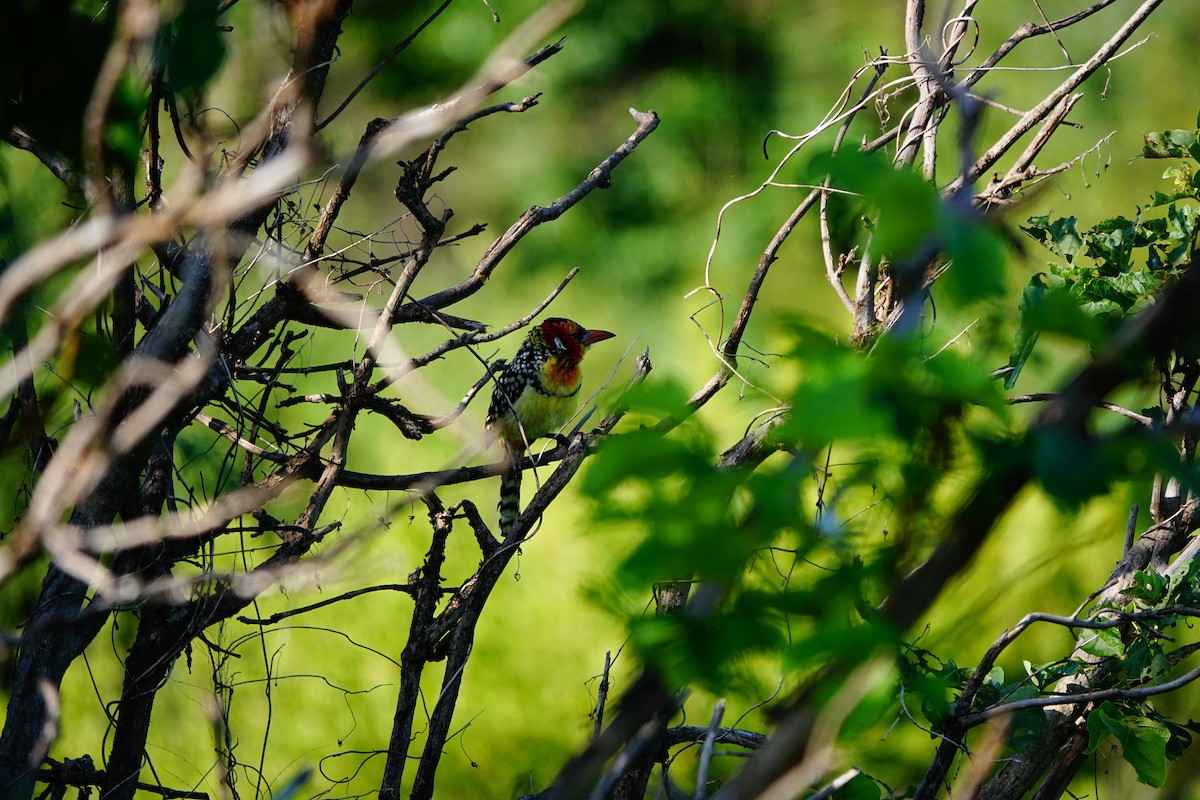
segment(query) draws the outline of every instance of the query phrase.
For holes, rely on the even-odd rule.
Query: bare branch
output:
[[[16,148],[30,152],[41,161],[70,191],[82,193],[83,189],[83,183],[81,178],[70,164],[58,154],[40,146],[35,139],[19,127],[14,126],[3,133],[4,141]]]
[[[628,139],[591,171],[585,179],[571,191],[544,207],[534,206],[524,213],[487,251],[480,260],[473,274],[465,281],[453,287],[425,297],[415,305],[424,310],[441,308],[469,297],[478,291],[507,254],[530,232],[539,225],[556,220],[594,190],[608,188],[613,171],[626,158],[658,127],[659,120],[654,111],[641,112],[631,109],[631,113],[638,125]],[[412,304],[401,307],[396,322],[412,318]]]
[[[1109,62],[1127,40],[1158,6],[1162,4],[1163,0],[1145,0],[1130,16],[1124,24],[1083,64],[1006,132],[965,171],[964,175],[952,182],[946,189],[949,194],[960,190],[965,181],[973,182],[977,180],[999,160],[1022,136],[1047,117],[1092,74],[1103,65]]]

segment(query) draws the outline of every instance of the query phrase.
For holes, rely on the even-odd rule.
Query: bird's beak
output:
[[[582,339],[582,343],[589,346],[597,342],[616,337],[615,334],[604,330],[588,330]]]

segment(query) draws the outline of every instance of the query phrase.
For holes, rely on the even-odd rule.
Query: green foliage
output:
[[[821,155],[813,159],[809,169],[811,181],[818,184],[823,176],[829,175],[833,187],[862,197],[868,213],[871,236],[871,251],[874,256],[900,259],[910,255],[927,240],[931,232],[939,231],[949,221],[937,190],[914,171],[893,168],[884,152],[866,153],[848,149],[833,155]]]
[[[611,438],[584,477],[581,490],[598,499],[596,518],[606,523],[641,524],[653,531],[620,566],[617,577],[623,587],[644,597],[661,580],[696,578],[728,584],[736,583],[754,553],[769,543],[765,536],[796,501],[780,502],[779,491],[790,489],[767,480],[744,481],[745,475],[715,468],[707,436],[702,433],[683,438],[666,438],[646,429]],[[709,620],[678,616],[643,618],[635,627],[631,639],[638,652],[679,678],[713,684],[729,677],[729,668],[747,654],[777,649],[780,645],[780,610],[768,595],[757,592],[740,592],[727,612]],[[729,509],[737,493],[744,524],[731,524]],[[768,508],[769,524],[753,520],[757,509]]]
[[[830,796],[831,800],[879,800],[881,793],[880,785],[866,775],[859,773],[844,785],[835,790]]]
[[[862,353],[848,346],[833,343],[821,332],[801,327],[796,329],[796,347],[792,357],[803,361],[806,370],[791,399],[792,412],[782,434],[811,451],[836,441],[873,440],[883,437],[909,439],[943,435],[945,426],[962,417],[971,406],[1002,414],[1002,397],[984,366],[950,352],[931,358],[922,352],[918,343],[901,339],[881,340],[872,358],[864,359]]]
[[[1052,274],[1036,273],[1023,291],[1019,305],[1020,317],[1020,327],[1015,335],[1013,349],[1009,359],[1010,370],[1005,378],[1004,387],[1011,390],[1043,332],[1056,333],[1091,345],[1101,340],[1101,327],[1095,318],[1085,312],[1064,287],[1061,278]]]
[[[1062,507],[1078,509],[1082,503],[1108,492],[1118,483],[1148,478],[1157,470],[1171,475],[1180,472],[1177,456],[1169,441],[1144,437],[1137,432],[1122,431],[1104,436],[1093,436],[1084,431],[1067,431],[1057,428],[1035,430],[1026,441],[1026,456],[1041,487]]]
[[[220,4],[217,0],[184,0],[181,9],[168,26],[161,29],[158,47],[165,64],[167,79],[172,90],[186,94],[198,92],[215,76],[225,58],[226,46],[218,27],[218,11]]]
[[[112,158],[116,159],[127,176],[135,174],[142,152],[143,117],[147,106],[148,87],[139,79],[124,74],[116,86],[108,112],[108,119],[104,134],[104,144]]]
[[[636,431],[614,439],[604,447],[604,457],[586,474],[582,491],[604,500],[598,507],[599,518],[608,522],[638,521],[652,527],[656,536],[642,546],[652,548],[647,560],[633,559],[626,565],[630,578],[644,585],[658,580],[689,576],[693,568],[709,579],[728,579],[739,571],[747,556],[762,543],[751,538],[731,535],[725,526],[727,508],[737,487],[737,480],[712,468],[711,454],[700,443],[661,438],[649,431]],[[678,514],[680,506],[688,508],[688,515]]]
[[[1094,346],[1111,334],[1123,319],[1147,307],[1155,293],[1178,276],[1180,270],[1189,264],[1194,251],[1200,218],[1200,206],[1176,205],[1179,201],[1197,198],[1197,182],[1191,163],[1168,167],[1162,178],[1172,181],[1172,192],[1155,192],[1147,203],[1139,207],[1132,220],[1120,215],[1100,222],[1082,232],[1075,217],[1034,216],[1021,229],[1065,263],[1049,263],[1047,271],[1033,275],[1021,298],[1021,322],[1010,357],[1006,387],[1011,389],[1042,333],[1053,333]],[[1171,131],[1147,135],[1145,156],[1155,158],[1196,157],[1198,132]]]
[[[88,331],[74,331],[67,337],[57,366],[66,384],[76,379],[87,388],[99,387],[113,373],[120,363],[120,357],[105,337]]]
[[[1121,633],[1113,628],[1085,632],[1081,638],[1080,649],[1087,654],[1098,657],[1122,657],[1125,652],[1125,646],[1121,638]]]
[[[920,711],[934,730],[940,730],[943,722],[951,712],[955,695],[969,677],[969,671],[960,667],[952,660],[942,661],[932,652],[913,646],[908,649],[907,655],[902,661],[902,687],[920,699]]]
[[[1145,142],[1143,152],[1143,156],[1147,158],[1185,158],[1189,157],[1200,160],[1200,142],[1195,131],[1177,130],[1158,131],[1145,134]]]
[[[895,422],[890,408],[875,402],[873,387],[868,378],[873,367],[850,347],[836,344],[818,331],[799,329],[793,357],[802,358],[806,368],[804,377],[791,399],[791,413],[787,421],[784,435],[811,449],[842,439],[866,439],[891,432]]]
[[[868,153],[847,149],[832,155],[821,155],[813,159],[808,168],[809,180],[818,184],[828,175],[832,186],[857,197],[851,208],[863,207],[868,252],[875,258],[896,261],[918,256],[920,249],[935,245],[952,264],[940,286],[951,301],[962,305],[999,296],[1004,292],[1004,246],[998,234],[973,215],[965,215],[940,196],[936,188],[914,171],[894,168],[882,151]],[[845,211],[834,216],[839,222],[839,236],[845,239]]]
[[[1109,662],[1115,687],[1132,688],[1164,682],[1172,668],[1173,654],[1168,650],[1175,645],[1166,632],[1189,620],[1189,616],[1179,610],[1193,606],[1200,597],[1197,581],[1200,569],[1193,560],[1186,567],[1164,575],[1148,569],[1138,573],[1132,586],[1123,593],[1130,601],[1114,611],[1136,616],[1139,624],[1084,632],[1081,648],[1088,654]],[[1160,788],[1165,780],[1166,760],[1180,758],[1196,729],[1194,723],[1179,724],[1171,721],[1146,702],[1122,700],[1102,703],[1088,718],[1088,752],[1094,752],[1109,736],[1116,740],[1126,761],[1135,769],[1139,781]],[[1097,618],[1106,618],[1102,608]]]
[[[1088,753],[1094,752],[1099,745],[1110,736],[1114,737],[1121,746],[1122,756],[1135,769],[1138,781],[1159,789],[1165,781],[1166,773],[1167,746],[1171,733],[1165,725],[1142,715],[1125,713],[1115,704],[1106,701],[1089,715],[1087,725],[1089,734]]]
[[[653,429],[634,430],[611,438],[596,456],[582,482],[583,491],[595,499],[595,522],[635,527],[645,534],[617,571],[617,579],[629,594],[646,596],[658,580],[694,579],[724,587],[725,601],[709,616],[656,616],[633,621],[632,643],[640,656],[664,669],[675,681],[718,687],[736,679],[749,666],[748,656],[773,656],[788,674],[803,674],[835,660],[857,663],[873,653],[899,647],[897,634],[874,610],[897,558],[920,534],[918,521],[936,518],[938,493],[946,490],[946,465],[988,444],[1006,412],[994,380],[981,365],[949,352],[930,358],[916,341],[883,339],[870,359],[808,327],[796,326],[794,357],[805,365],[804,375],[789,398],[790,414],[771,436],[792,455],[784,466],[754,470],[717,467],[710,434],[694,419],[668,437]],[[816,468],[813,456],[835,445],[849,456],[843,497],[832,497],[812,515],[806,488]],[[894,538],[873,536],[843,516],[840,509],[860,500],[885,504],[896,531]],[[676,413],[681,394],[668,386],[659,390],[639,389],[624,399],[633,418]],[[808,563],[820,568],[800,582],[786,575]],[[921,697],[931,696],[929,687],[919,680]]]
[[[1152,303],[1155,295],[1171,282],[1191,263],[1200,221],[1200,207],[1175,202],[1197,197],[1190,164],[1170,167],[1163,175],[1176,187],[1170,194],[1158,192],[1129,219],[1123,215],[1103,220],[1083,230],[1075,217],[1042,215],[1030,218],[1022,230],[1060,260],[1030,278],[1020,301],[1020,325],[1014,337],[1004,386],[1011,389],[1046,333],[1093,351],[1114,335],[1120,325]],[[1181,474],[1171,442],[1132,435],[1097,438],[1062,430],[1040,431],[1033,441],[1034,466],[1042,486],[1060,501],[1073,505],[1106,492],[1115,481],[1146,475],[1153,471],[1175,474],[1190,485],[1193,477]],[[1155,158],[1185,155],[1196,134],[1176,131],[1147,136],[1158,144]],[[1139,355],[1147,375],[1168,368],[1163,355],[1144,351]],[[1153,419],[1160,415],[1156,408],[1143,411]]]
[[[1177,608],[1195,606],[1196,569],[1139,574],[1120,608],[1094,610],[1090,618],[1123,623],[1079,630],[1078,647],[1066,658],[1034,664],[1011,676],[995,665],[976,687],[972,668],[926,647],[906,643],[882,621],[877,609],[894,575],[934,544],[947,516],[963,502],[959,487],[976,466],[1022,461],[1049,497],[1069,509],[1155,474],[1174,476],[1189,488],[1195,479],[1180,468],[1176,441],[1124,420],[1111,432],[1037,424],[1025,436],[1008,436],[1013,417],[987,362],[944,348],[933,355],[920,335],[884,335],[866,354],[801,320],[786,329],[799,379],[773,388],[785,401],[786,417],[770,436],[784,454],[751,472],[718,469],[710,435],[694,418],[668,436],[648,428],[618,435],[598,454],[585,480],[599,522],[619,522],[643,535],[616,575],[627,592],[644,595],[657,579],[692,579],[719,586],[722,602],[705,615],[643,617],[632,621],[632,640],[638,654],[678,682],[723,691],[767,660],[797,680],[833,662],[846,669],[882,652],[895,656],[894,694],[874,694],[852,713],[845,729],[857,737],[874,721],[906,715],[935,733],[950,731],[964,715],[1061,692],[1094,687],[1132,689],[1168,680],[1174,661],[1166,631],[1187,619]],[[1200,222],[1194,171],[1186,164],[1165,171],[1172,191],[1156,194],[1130,217],[1115,216],[1085,228],[1074,216],[1034,215],[1021,229],[1056,259],[1024,286],[1004,387],[1009,390],[1051,337],[1083,353],[1095,353],[1190,265]],[[875,257],[898,264],[935,241],[951,263],[933,286],[954,310],[996,295],[1005,287],[1003,250],[992,228],[959,219],[916,173],[894,170],[881,157],[845,153],[813,160],[810,177],[828,174],[839,190],[834,235],[844,240],[856,235]],[[1144,784],[1162,786],[1166,761],[1182,754],[1195,732],[1141,701],[1106,702],[1089,722],[1089,753],[1111,736]],[[1009,715],[1006,745],[1016,753],[1046,732],[1046,710],[1032,705]],[[647,420],[678,413],[681,391],[635,396],[632,412]],[[1150,385],[1170,374],[1169,353],[1136,354]],[[1188,153],[1196,138],[1162,135],[1163,154]],[[862,776],[863,796],[877,796],[879,786]],[[1163,414],[1152,407],[1138,412],[1156,422]]]
[[[1173,654],[1167,649],[1175,645],[1166,633],[1190,618],[1179,610],[1191,607],[1198,599],[1197,577],[1200,571],[1195,561],[1167,575],[1148,570],[1137,573],[1133,586],[1122,593],[1131,600],[1118,609],[1100,609],[1093,616],[1098,619],[1114,619],[1114,613],[1135,615],[1138,621],[1135,625],[1081,631],[1080,650],[1107,665],[1111,688],[1133,688],[1165,682],[1172,668]],[[1093,752],[1110,737],[1116,740],[1126,761],[1134,768],[1139,781],[1160,788],[1165,780],[1166,760],[1179,758],[1191,742],[1196,723],[1179,724],[1171,721],[1147,702],[1120,700],[1103,702],[1088,718],[1089,741],[1087,752]],[[1050,680],[1076,673],[1061,669],[1044,672],[1037,686],[1042,690],[1050,688]],[[1064,662],[1064,666],[1074,666],[1073,662]]]
[[[1006,290],[1005,252],[1006,247],[1000,234],[974,217],[965,217],[954,213],[941,229],[941,246],[951,265],[938,284],[948,300],[962,306],[968,306],[977,301],[993,300],[1002,297]]]

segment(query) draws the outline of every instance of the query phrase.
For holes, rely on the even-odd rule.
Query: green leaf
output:
[[[1124,716],[1113,703],[1106,701],[1088,715],[1087,725],[1089,734],[1089,739],[1085,754],[1093,754],[1099,745],[1111,735],[1116,737],[1120,743],[1126,735],[1126,729],[1123,723]]]
[[[1073,660],[1063,660],[1043,665],[1035,669],[1030,668],[1030,675],[1035,682],[1038,690],[1043,690],[1065,677],[1079,674],[1081,670],[1079,663]],[[1030,696],[1037,696],[1036,692]]]
[[[1134,768],[1139,782],[1159,789],[1163,784],[1166,776],[1167,745],[1172,735],[1165,725],[1143,716],[1130,718],[1111,702],[1105,702],[1088,716],[1089,741],[1086,752],[1090,754],[1111,734],[1120,744],[1123,758]]]
[[[1118,629],[1091,630],[1081,633],[1083,643],[1079,646],[1084,652],[1097,657],[1122,656],[1126,650]]]
[[[1190,149],[1197,144],[1197,136],[1195,131],[1188,131],[1176,129],[1159,132],[1152,132],[1144,135],[1143,156],[1147,158],[1185,158],[1191,155]]]
[[[686,615],[650,616],[634,621],[630,633],[631,644],[642,660],[660,667],[670,683],[682,685],[698,683],[717,691],[728,685],[730,669],[741,659],[750,654],[766,652],[778,652],[784,644],[783,635],[775,617],[758,604],[751,607],[735,607],[709,618],[701,619]]]
[[[898,675],[892,670],[888,670],[886,676],[876,678],[868,682],[869,686],[863,697],[847,715],[838,735],[841,741],[853,742],[877,730],[880,720],[899,714],[898,693]]]
[[[797,639],[786,651],[785,665],[790,669],[798,671],[840,660],[850,663],[861,660],[880,647],[897,647],[897,632],[884,623],[851,625],[844,620],[846,608],[841,602],[828,603],[830,613],[825,614],[828,624],[818,625],[809,636]]]
[[[1050,223],[1048,215],[1029,218],[1027,226],[1021,226],[1022,231],[1053,252],[1062,256],[1070,263],[1083,248],[1085,243],[1076,230],[1076,218],[1072,216],[1057,219]]]
[[[1019,711],[1013,715],[1009,735],[1009,747],[1019,750],[1040,739],[1045,731],[1047,718],[1043,709],[1033,708],[1027,708]]]
[[[124,74],[117,84],[112,99],[104,135],[105,144],[109,150],[124,166],[126,170],[132,171],[140,161],[142,138],[142,128],[141,119],[145,111],[148,94],[147,87],[139,80]]]
[[[1113,479],[1116,466],[1107,452],[1093,439],[1057,429],[1041,429],[1033,432],[1033,466],[1039,482],[1052,497],[1068,505],[1078,504],[1105,491]]]
[[[868,377],[872,367],[860,353],[848,347],[834,344],[826,334],[805,329],[800,331],[795,357],[805,365],[805,375],[792,398],[792,409],[783,434],[813,449],[840,439],[863,439],[890,435],[892,431],[892,414],[888,408],[881,405],[873,395]]]
[[[1165,596],[1168,583],[1166,578],[1151,568],[1150,570],[1142,570],[1134,574],[1132,584],[1121,593],[1127,596],[1143,600],[1150,604],[1155,604]]]
[[[1127,680],[1138,682],[1151,678],[1154,660],[1154,650],[1143,641],[1136,641],[1129,644],[1125,657],[1121,660],[1120,669],[1121,675]]]
[[[1044,709],[1038,708],[1028,708],[1016,712],[1011,719],[1009,734],[1009,746],[1019,749],[1042,735],[1045,729],[1046,717]],[[997,701],[1007,703],[1041,696],[1039,689],[1026,683],[1009,684],[1001,694]]]
[[[1167,579],[1168,593],[1172,599],[1186,605],[1195,605],[1194,600],[1197,596],[1197,589],[1200,584],[1200,562],[1191,559],[1184,568],[1173,570]]]
[[[904,688],[919,698],[922,714],[936,729],[952,710],[954,700],[968,677],[969,671],[959,667],[952,659],[938,665],[933,655],[914,647],[906,661],[901,663]]]
[[[65,339],[59,366],[63,373],[77,378],[90,386],[99,386],[111,377],[121,362],[120,354],[111,341],[96,334],[85,331],[72,331]]]
[[[1190,720],[1185,724],[1179,724],[1163,718],[1161,721],[1166,727],[1170,734],[1170,738],[1167,744],[1166,753],[1168,760],[1177,760],[1184,754],[1193,741],[1193,733],[1197,730],[1196,723]]]
[[[218,28],[218,16],[219,4],[216,0],[184,0],[183,8],[170,24],[170,37],[159,43],[166,52],[166,72],[172,90],[186,93],[200,90],[214,77],[225,57],[225,43]]]
[[[948,298],[953,302],[964,305],[979,300],[1000,296],[1006,291],[1004,265],[1005,246],[1000,236],[990,228],[973,219],[947,220],[942,230],[942,237],[945,254],[952,263],[938,284],[945,287]]]
[[[656,380],[639,382],[621,396],[620,404],[627,409],[627,414],[644,414],[655,420],[667,415],[684,419],[690,412],[687,401],[690,393],[678,382],[670,379]]]
[[[844,150],[834,154],[823,154],[814,158],[809,167],[810,173],[819,183],[827,174],[834,186],[861,196],[869,208],[874,210],[878,215],[870,245],[872,256],[900,259],[909,255],[925,240],[943,227],[938,220],[942,203],[936,188],[914,171],[894,168],[883,152],[865,153],[853,150]]]
[[[850,781],[835,791],[830,797],[834,800],[879,800],[881,793],[879,785],[864,773],[858,773]]]
[[[1092,345],[1103,337],[1103,328],[1095,318],[1095,313],[1088,313],[1088,304],[1084,303],[1070,290],[1051,278],[1043,278],[1048,286],[1044,292],[1033,298],[1027,309],[1022,309],[1022,327],[1032,331],[1047,333],[1055,333]],[[1032,284],[1039,276],[1030,279]]]
[[[1021,324],[1014,336],[1014,342],[1008,365],[1011,369],[1004,381],[1004,388],[1008,390],[1012,389],[1039,338],[1040,331],[1035,325],[1032,315],[1036,314],[1049,288],[1046,283],[1046,276],[1041,273],[1033,275],[1023,291],[1019,307],[1021,315]]]
[[[1163,179],[1172,181],[1174,191],[1171,195],[1172,199],[1191,198],[1196,198],[1197,177],[1190,162],[1185,161],[1176,166],[1169,167],[1162,175]]]
[[[1155,721],[1143,717],[1133,721],[1129,734],[1122,744],[1122,755],[1135,769],[1138,781],[1155,788],[1163,787],[1166,775],[1166,748],[1171,735],[1166,727]]]

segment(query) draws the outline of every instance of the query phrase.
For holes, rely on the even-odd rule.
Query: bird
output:
[[[591,345],[615,336],[612,332],[586,328],[570,319],[551,317],[533,327],[513,357],[495,380],[486,423],[490,435],[499,440],[505,452],[508,468],[502,473],[498,507],[501,534],[506,533],[519,514],[521,471],[512,466],[516,458],[536,439],[556,432],[574,414],[582,381],[580,364]]]

